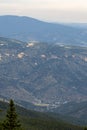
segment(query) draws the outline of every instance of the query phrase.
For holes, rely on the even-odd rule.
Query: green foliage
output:
[[[19,128],[21,127],[13,129],[14,130],[85,130],[83,129],[85,128],[81,127],[75,125],[72,125],[68,123],[63,122],[62,120],[56,119],[48,114],[39,112],[31,111],[32,110],[27,110],[24,108],[17,106],[15,106],[15,110],[16,109],[18,114],[20,118],[20,120],[22,124],[23,128]],[[1,104],[0,102],[0,108],[4,111],[0,112],[0,121],[2,121],[5,115],[6,109],[8,105],[8,104],[2,102]],[[0,130],[3,130],[1,124],[0,125]],[[9,111],[8,109],[7,113]],[[7,116],[6,119],[7,121]],[[4,129],[7,130],[9,129]]]
[[[20,128],[21,125],[18,119],[17,118],[17,114],[15,108],[15,106],[13,100],[10,100],[9,109],[7,111],[6,118],[2,124],[4,130],[15,130],[19,128]]]
[[[71,125],[67,123],[63,123],[65,122],[54,120],[56,119],[51,120],[45,119],[47,120],[33,118],[32,120],[32,118],[28,119],[30,118],[24,120],[25,127],[24,125],[25,129],[26,130],[83,130],[83,128],[77,126]]]

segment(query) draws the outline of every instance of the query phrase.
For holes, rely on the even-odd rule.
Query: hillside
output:
[[[8,16],[9,15],[5,16],[0,16],[0,36],[7,37],[20,40],[25,41],[27,42],[31,40],[35,41],[46,42],[62,44],[76,45],[83,46],[87,46],[87,30],[85,29],[77,28],[73,27],[69,27],[68,25],[57,24],[53,23],[49,23],[38,20],[33,18],[27,17],[12,16]]]
[[[50,110],[54,108],[56,108],[64,104],[66,104],[70,102],[80,102],[87,101],[87,52],[87,48],[78,47],[70,46],[66,46],[54,44],[55,45],[49,44],[36,42],[32,42],[26,43],[15,40],[3,38],[0,38],[0,97],[3,98],[7,99],[11,98],[25,106],[29,108],[34,108],[35,106],[35,111],[38,107],[42,111],[44,110],[42,109]]]
[[[55,117],[57,117],[58,114],[58,118],[59,116],[61,120],[62,119],[66,121],[70,122],[74,124],[83,125],[87,125],[87,102],[82,102],[78,103],[74,102],[70,102],[68,103],[63,105],[59,107],[53,109],[50,111],[54,113],[50,113]]]
[[[17,106],[16,105],[16,109],[19,116],[19,118],[21,122],[22,126],[24,129],[25,130],[31,130],[29,129],[34,130],[55,130],[53,129],[58,130],[58,129],[61,130],[68,130],[66,129],[75,130],[83,130],[83,128],[78,126],[73,125],[66,123],[65,123],[62,121],[54,118],[49,115],[46,115],[46,114],[33,111],[27,110],[21,107]],[[4,102],[0,102],[0,110],[3,110],[1,111],[0,112],[0,124],[1,122],[5,117],[6,109],[8,108],[8,104]],[[1,129],[1,125],[0,127]]]

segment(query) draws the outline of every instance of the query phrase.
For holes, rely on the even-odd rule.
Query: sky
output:
[[[0,0],[0,15],[12,15],[27,16],[39,19],[44,21],[55,22],[61,22],[65,23],[63,22],[74,23],[87,23],[87,0]]]

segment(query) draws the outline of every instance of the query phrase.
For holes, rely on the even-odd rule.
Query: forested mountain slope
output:
[[[66,123],[60,120],[54,118],[49,115],[42,113],[28,110],[18,106],[16,106],[16,110],[18,115],[18,117],[20,120],[21,124],[23,128],[23,130],[31,130],[29,129],[34,130],[55,130],[53,129],[58,130],[58,129],[61,130],[68,130],[66,129],[75,130],[82,130],[85,128],[77,126],[69,124],[70,123]],[[2,129],[1,127],[1,123],[5,117],[5,114],[7,110],[8,106],[8,104],[4,102],[0,102],[0,111],[1,109],[0,114],[0,129]]]
[[[54,108],[66,103],[74,101],[74,102],[78,102],[87,101],[87,52],[87,48],[76,47],[72,46],[63,46],[55,44],[50,44],[34,42],[25,43],[15,40],[10,39],[0,38],[0,97],[9,99],[10,98],[14,99],[18,102],[25,106],[29,104],[31,103],[36,106],[44,107],[49,110],[50,109]]]

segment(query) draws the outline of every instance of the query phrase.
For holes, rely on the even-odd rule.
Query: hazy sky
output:
[[[9,14],[10,15],[16,15],[27,16],[35,18],[46,21],[55,22],[86,22],[87,24],[87,0],[0,0],[0,15],[5,15]]]

